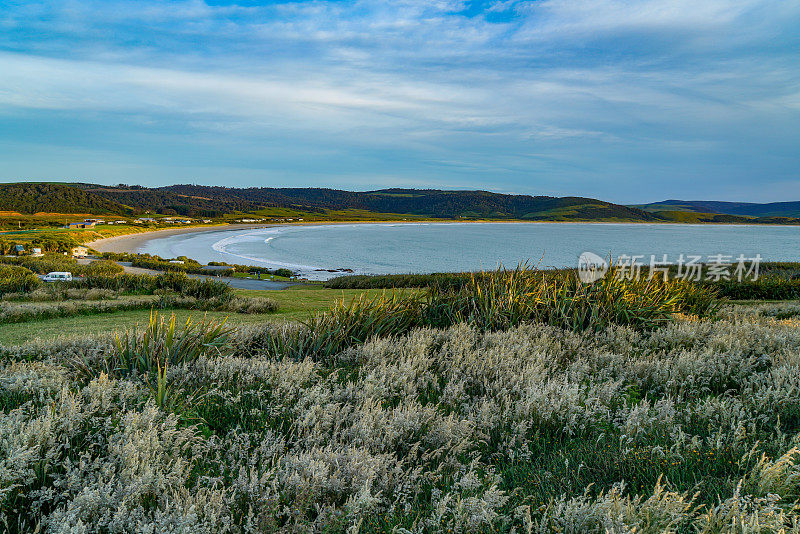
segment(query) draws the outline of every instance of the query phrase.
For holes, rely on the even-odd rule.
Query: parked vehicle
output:
[[[46,282],[68,282],[73,280],[72,272],[51,272],[46,275],[42,278]]]

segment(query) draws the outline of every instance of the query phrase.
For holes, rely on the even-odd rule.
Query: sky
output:
[[[390,187],[478,189],[521,194],[594,197],[615,202],[634,203],[673,199],[766,202],[800,199],[800,0],[493,0],[481,2],[449,0],[177,1],[0,1],[0,181],[77,181],[154,186],[178,183],[237,186],[318,187],[367,190]]]

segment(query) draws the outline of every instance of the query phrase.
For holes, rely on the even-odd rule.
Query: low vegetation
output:
[[[203,265],[199,262],[185,256],[180,256],[171,260],[162,258],[156,255],[126,253],[106,252],[100,255],[104,259],[116,261],[130,261],[132,266],[168,272],[181,272],[199,274],[208,274],[208,270],[203,269]],[[294,272],[286,268],[270,269],[265,267],[239,264],[232,264],[224,262],[209,262],[208,266],[221,267],[226,267],[230,269],[222,269],[214,271],[214,275],[231,276],[234,272],[254,274],[271,275],[289,278],[293,276]]]
[[[696,282],[699,286],[707,288],[716,293],[719,297],[734,300],[789,300],[800,299],[800,263],[782,262],[761,263],[757,280],[747,279],[738,280],[735,276],[729,279],[703,280]],[[472,276],[482,276],[481,272],[471,275],[467,273],[434,273],[429,274],[363,275],[352,275],[336,277],[325,282],[324,287],[339,289],[414,288],[442,287],[449,288],[465,286]],[[567,273],[574,273],[574,270],[552,270],[543,272],[555,277],[560,277]],[[671,277],[676,277],[677,268],[673,267],[670,272]],[[648,277],[647,268],[643,268],[641,276]]]
[[[157,302],[157,298],[145,296],[97,300],[69,300],[50,302],[0,302],[0,323],[15,323],[60,317],[68,317],[78,315],[88,315],[100,313],[106,313],[124,310],[143,309],[153,307]]]
[[[379,338],[354,347],[326,362],[258,354],[259,328],[236,332],[216,323],[177,325],[157,317],[145,328],[106,339],[65,341],[6,350],[2,372],[2,513],[9,531],[58,531],[78,527],[90,530],[166,530],[269,532],[279,530],[389,532],[445,531],[462,532],[531,531],[542,532],[671,531],[718,532],[789,531],[796,522],[799,390],[797,326],[752,313],[732,313],[714,321],[679,321],[645,331],[614,325],[600,332],[575,332],[541,324],[527,324],[491,333],[464,324],[445,329],[416,329],[401,337]]]
[[[56,271],[70,272],[74,275],[108,276],[123,273],[123,268],[113,261],[103,260],[94,261],[88,264],[79,264],[75,258],[61,254],[51,254],[40,256],[30,256],[0,257],[0,264],[23,266],[36,274],[45,274]]]
[[[0,296],[6,293],[23,292],[27,292],[32,291],[41,285],[39,278],[31,271],[25,267],[0,264]]]
[[[224,281],[188,278],[185,273],[167,273],[156,276],[126,274],[117,263],[107,260],[95,261],[88,265],[76,265],[71,258],[55,255],[48,257],[30,257],[12,258],[16,264],[11,265],[0,263],[0,323],[17,323],[44,319],[152,308],[159,309],[183,309],[225,311],[248,314],[261,314],[275,312],[279,305],[273,300],[266,298],[238,297]],[[81,277],[69,282],[44,284],[31,269],[41,272],[70,269],[81,272]]]
[[[796,303],[720,307],[709,288],[676,281],[605,281],[589,286],[515,269],[471,278],[463,285],[344,302],[300,325],[265,324],[234,328],[221,321],[179,321],[154,313],[145,325],[110,335],[0,347],[0,520],[8,532],[126,531],[247,532],[791,532],[800,525],[800,333]]]
[[[163,294],[159,296],[128,296],[120,297],[116,295],[93,300],[63,300],[47,302],[0,302],[0,324],[26,322],[53,318],[116,312],[126,310],[169,309],[180,309],[214,311],[223,311],[242,314],[265,314],[275,312],[279,307],[274,300],[267,298],[238,297],[230,295],[208,299],[204,299],[176,294]]]

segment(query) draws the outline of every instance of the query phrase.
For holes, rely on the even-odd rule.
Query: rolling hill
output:
[[[571,220],[658,221],[657,217],[642,210],[590,198],[508,195],[483,191],[461,191],[394,189],[359,192],[322,188],[235,188],[188,185],[177,185],[155,188],[128,186],[107,187],[90,184],[73,184],[78,188],[143,211],[165,212],[170,211],[184,215],[218,215],[235,212],[253,212],[266,207],[282,207],[320,213],[333,210],[360,210],[379,213],[406,214],[434,218],[461,219]]]
[[[679,211],[709,214],[717,214],[734,215],[746,217],[787,217],[796,218],[800,217],[800,202],[796,201],[786,202],[762,203],[729,202],[719,201],[699,201],[667,200],[659,202],[632,206],[653,213],[668,211]]]
[[[28,182],[24,183],[16,183],[0,184],[0,211],[15,212],[26,214],[30,214],[42,212],[60,213],[123,214],[128,213],[130,209],[113,199],[78,188],[56,183],[41,183]]]
[[[255,214],[259,216],[284,210],[296,214],[314,214],[314,220],[336,220],[404,217],[468,220],[590,221],[716,223],[800,224],[800,202],[782,202],[763,204],[734,202],[669,200],[646,204],[626,206],[591,198],[512,195],[481,191],[394,188],[369,191],[349,191],[325,188],[236,188],[182,184],[153,188],[131,185],[108,186],[86,183],[55,183],[28,182],[0,184],[0,212],[39,213],[78,213],[134,215],[143,213],[208,217],[219,217],[235,214]]]

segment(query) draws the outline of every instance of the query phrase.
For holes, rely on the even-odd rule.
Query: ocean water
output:
[[[579,254],[590,251],[602,257],[641,255],[640,263],[649,264],[651,255],[658,261],[678,262],[680,256],[701,256],[704,262],[717,255],[730,256],[734,262],[741,254],[748,258],[760,255],[763,261],[800,261],[800,226],[778,226],[579,223],[373,223],[363,224],[307,225],[283,226],[255,229],[228,229],[169,236],[148,241],[136,250],[166,257],[187,256],[204,262],[217,261],[292,268],[312,279],[325,279],[338,274],[327,270],[350,269],[359,274],[415,273],[465,271],[496,268],[500,264],[512,267],[521,262],[547,267],[576,267]]]

